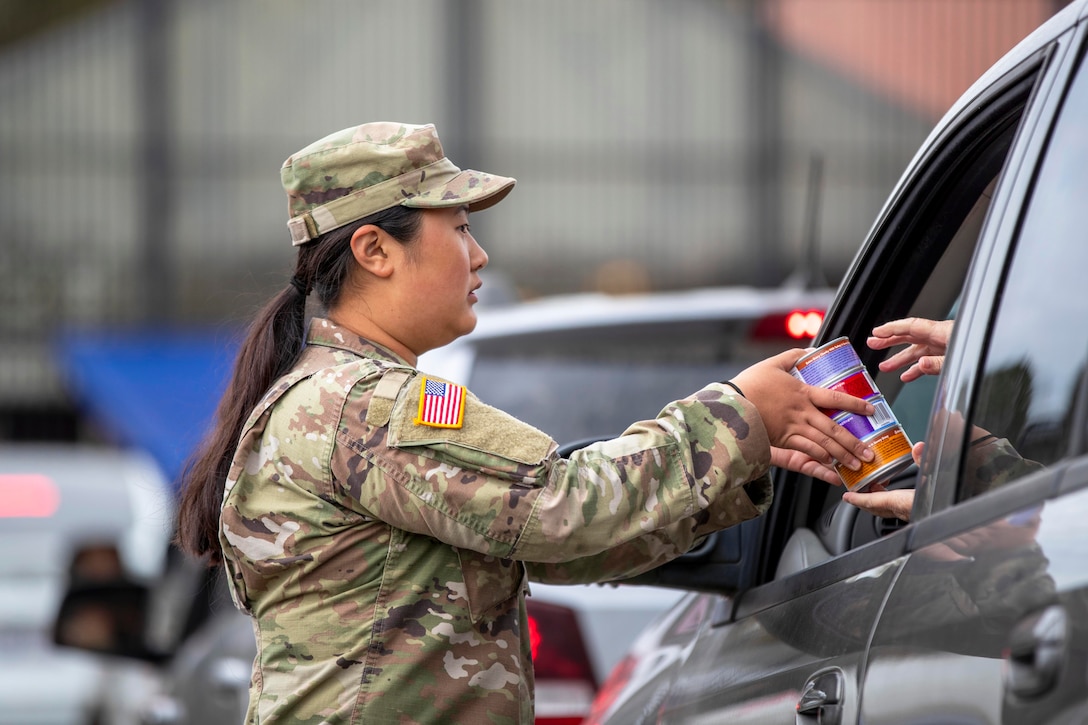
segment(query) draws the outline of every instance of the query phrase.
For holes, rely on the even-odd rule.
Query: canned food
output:
[[[832,419],[868,445],[873,450],[874,459],[855,471],[836,462],[835,469],[849,491],[863,491],[874,483],[885,481],[911,464],[911,443],[884,397],[878,389],[847,338],[840,337],[816,349],[800,358],[791,372],[797,378],[810,385],[839,391],[864,399],[874,407],[874,413],[868,417],[839,410],[822,410]]]

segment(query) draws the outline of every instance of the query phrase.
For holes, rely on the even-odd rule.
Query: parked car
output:
[[[842,490],[785,471],[775,473],[776,500],[767,515],[730,530],[700,563],[680,562],[656,570],[657,580],[694,591],[640,637],[601,689],[590,723],[897,723],[1043,724],[1088,722],[1088,468],[1088,295],[1084,287],[1088,252],[1088,0],[1076,0],[1030,35],[981,77],[936,126],[899,181],[843,281],[816,343],[847,336],[914,441],[926,441],[922,462],[888,484],[916,489],[910,523],[876,518],[840,501]],[[905,384],[876,366],[887,354],[867,349],[866,338],[876,324],[908,316],[957,319],[942,376]],[[1011,451],[971,431],[973,425],[1008,440]]]
[[[783,349],[810,344],[833,293],[792,287],[772,290],[733,288],[614,297],[592,294],[574,295],[481,310],[477,331],[453,344],[420,357],[419,368],[464,383],[484,401],[503,408],[566,443],[618,434],[629,423],[656,415],[665,404]],[[148,598],[148,606],[173,623],[154,649],[115,649],[113,653],[163,661],[163,689],[147,704],[146,723],[239,723],[245,708],[255,646],[250,619],[234,610],[221,582],[182,557],[174,557],[162,584],[151,593],[129,592],[134,599]],[[673,588],[612,585],[568,586],[532,584],[528,605],[535,670],[537,722],[546,725],[581,723],[601,681],[620,658],[635,634],[683,595]],[[94,592],[72,596],[86,606],[95,602]]]
[[[154,463],[141,453],[55,444],[7,444],[0,447],[0,652],[0,723],[76,725],[137,722],[144,698],[155,689],[155,670],[141,663],[113,661],[91,653],[54,646],[52,631],[62,596],[71,581],[107,588],[122,580],[152,582],[161,574],[166,543],[169,537],[172,503],[167,484]],[[67,635],[75,641],[95,642],[121,633],[124,623],[102,620],[89,609],[69,619]]]

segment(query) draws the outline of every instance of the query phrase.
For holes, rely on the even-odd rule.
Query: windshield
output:
[[[687,396],[712,381],[727,377],[738,369],[732,366],[705,364],[623,363],[569,359],[484,358],[477,360],[470,388],[483,400],[544,431],[561,443],[593,437],[615,437],[633,422],[654,417],[669,402]]]
[[[655,417],[667,403],[687,396],[711,382],[726,379],[755,362],[792,345],[783,339],[755,340],[750,338],[751,320],[704,320],[618,326],[605,329],[573,330],[478,341],[468,386],[480,399],[546,432],[561,444],[595,437],[615,437],[634,422]]]

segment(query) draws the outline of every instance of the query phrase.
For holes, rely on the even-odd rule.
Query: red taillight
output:
[[[527,602],[528,623],[536,686],[535,706],[536,710],[536,725],[578,725],[587,714],[596,691],[596,681],[575,612],[565,607],[537,601],[530,598]]]
[[[813,309],[802,310],[798,309],[783,313],[777,313],[764,316],[754,326],[751,332],[751,338],[757,340],[806,340],[814,338],[817,334],[823,322],[824,314],[823,310]]]
[[[55,513],[60,503],[60,494],[54,482],[49,477],[39,474],[0,474],[0,518],[49,517]]]
[[[815,310],[804,311],[796,310],[788,314],[786,320],[787,334],[794,339],[815,338],[822,324],[824,316],[823,312]]]
[[[623,692],[631,678],[638,661],[634,656],[628,655],[619,662],[610,674],[601,688],[591,707],[591,711],[582,725],[595,725],[602,719],[618,696]]]

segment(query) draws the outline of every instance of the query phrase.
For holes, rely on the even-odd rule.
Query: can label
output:
[[[883,395],[878,389],[847,338],[840,337],[816,349],[800,358],[791,372],[796,378],[810,385],[840,391],[866,400],[876,409],[870,417],[837,410],[821,409],[824,413],[865,443],[873,450],[875,456],[872,462],[863,462],[858,472],[836,462],[835,469],[849,491],[862,491],[874,483],[885,481],[912,463],[911,444]]]

